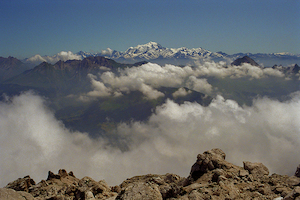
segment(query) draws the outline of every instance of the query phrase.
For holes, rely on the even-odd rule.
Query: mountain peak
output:
[[[251,65],[255,66],[259,66],[259,64],[257,63],[252,59],[248,56],[244,56],[244,57],[236,59],[235,61],[230,64],[232,65],[239,66],[245,63],[251,64]]]
[[[150,42],[147,43],[142,45],[138,45],[134,48],[148,47],[146,48],[157,49],[162,49],[163,48],[159,43],[150,41]]]
[[[149,43],[141,45],[137,45],[136,47],[132,47],[128,48],[125,52],[125,54],[142,54],[149,51],[155,51],[164,49],[161,45],[155,42],[149,42]]]

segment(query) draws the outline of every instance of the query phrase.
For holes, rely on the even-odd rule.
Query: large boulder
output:
[[[130,200],[134,199],[139,200],[161,200],[163,199],[158,187],[156,184],[144,182],[134,182],[129,184],[121,191],[121,192],[116,199],[121,200]]]
[[[198,154],[196,163],[192,166],[190,174],[188,178],[191,182],[195,181],[208,172],[217,169],[228,169],[233,168],[232,164],[225,161],[226,154],[220,149],[216,148],[208,151],[206,151],[202,154]]]
[[[244,166],[244,169],[249,171],[249,173],[253,175],[256,178],[261,177],[265,175],[268,175],[269,173],[269,171],[267,167],[261,163],[252,163],[248,161],[244,161],[246,162],[243,162]]]
[[[0,188],[0,200],[34,200],[34,197],[30,194],[26,192],[22,191],[17,191],[12,189],[6,188]]]
[[[177,197],[181,193],[181,188],[185,180],[186,179],[174,174],[159,175],[147,174],[149,175],[139,176],[133,177],[124,181],[120,186],[120,191],[118,197],[115,199],[157,199],[157,200]]]

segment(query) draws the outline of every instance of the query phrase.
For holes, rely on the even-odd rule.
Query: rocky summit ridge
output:
[[[220,149],[213,149],[198,155],[196,161],[191,168],[190,175],[186,178],[173,174],[169,174],[161,175],[151,174],[129,178],[119,185],[115,186],[108,186],[104,180],[96,181],[89,177],[85,177],[81,179],[76,178],[74,174],[63,169],[59,170],[57,175],[49,170],[47,179],[37,183],[28,176],[16,180],[10,183],[4,188],[0,188],[0,200],[7,200],[12,199],[21,200],[90,200],[102,199],[111,200],[127,200],[132,199],[155,200],[163,200],[167,199],[172,200],[178,199],[183,200],[205,200],[212,199],[216,200],[245,199],[258,199],[285,200],[300,199],[300,164],[298,167],[294,176],[281,175],[275,174],[269,175],[269,169],[261,163],[243,162],[243,167],[237,166],[230,163],[225,160],[226,154]]]

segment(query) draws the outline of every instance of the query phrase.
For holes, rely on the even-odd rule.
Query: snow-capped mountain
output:
[[[287,65],[296,63],[300,63],[300,54],[296,55],[288,53],[274,53],[268,54],[260,53],[256,54],[246,53],[240,53],[231,55],[221,52],[212,52],[208,50],[201,48],[194,48],[190,49],[185,47],[177,48],[168,48],[164,47],[158,43],[154,42],[149,42],[149,43],[128,48],[127,50],[123,52],[110,49],[110,48],[103,50],[99,53],[95,53],[85,52],[81,51],[75,54],[71,52],[61,52],[53,56],[44,56],[36,55],[32,57],[25,60],[25,62],[32,62],[37,63],[46,61],[47,62],[54,63],[60,60],[76,59],[78,60],[83,59],[90,56],[102,56],[118,61],[116,62],[131,63],[142,61],[146,61],[155,62],[161,64],[174,64],[178,65],[193,64],[197,61],[203,61],[210,60],[218,62],[219,61],[228,61],[230,62],[240,57],[248,56],[257,61],[260,65],[267,66],[272,66],[276,64]]]
[[[150,42],[148,43],[143,45],[139,45],[135,47],[131,47],[129,48],[124,52],[112,52],[111,56],[106,56],[113,59],[121,59],[134,60],[136,61],[142,59],[146,60],[165,59],[169,59],[173,58],[178,59],[203,59],[224,57],[220,54],[211,52],[202,48],[195,48],[189,49],[185,47],[177,48],[167,48],[155,42]]]

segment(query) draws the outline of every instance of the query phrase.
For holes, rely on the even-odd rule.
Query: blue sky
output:
[[[0,56],[6,57],[11,56],[22,58],[30,57],[36,54],[45,55],[53,55],[61,51],[71,51],[75,53],[81,50],[97,52],[109,48],[120,51],[125,51],[128,47],[153,41],[160,43],[163,47],[176,48],[184,46],[190,48],[201,47],[214,52],[221,51],[230,54],[241,52],[260,53],[288,52],[300,54],[300,0],[181,0],[153,0],[149,1],[133,0],[30,0],[1,0],[0,5],[0,38]]]

